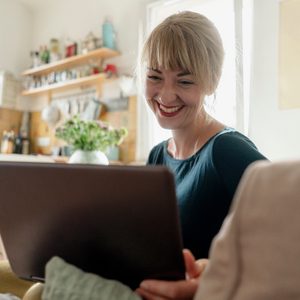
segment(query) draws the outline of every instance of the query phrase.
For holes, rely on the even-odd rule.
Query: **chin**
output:
[[[178,125],[173,124],[172,125],[170,121],[158,119],[158,124],[159,122],[160,127],[164,128],[162,129],[174,130],[178,128]]]

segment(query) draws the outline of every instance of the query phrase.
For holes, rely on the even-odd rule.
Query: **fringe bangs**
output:
[[[154,32],[150,39],[148,41],[148,46],[144,47],[147,49],[146,57],[144,57],[148,63],[148,67],[152,68],[157,69],[161,67],[165,69],[175,70],[180,69],[185,70],[193,74],[194,74],[193,68],[193,64],[190,56],[188,46],[185,40],[184,36],[181,35],[181,32],[172,27],[163,28],[162,30]]]
[[[218,32],[212,22],[205,17],[199,14],[190,12],[183,12],[171,16],[154,29],[148,38],[142,52],[142,60],[146,63],[148,68],[158,69],[161,68],[171,70],[181,70],[189,73],[193,75],[196,81],[200,84],[207,94],[211,94],[216,88],[221,75],[224,53],[222,41]]]

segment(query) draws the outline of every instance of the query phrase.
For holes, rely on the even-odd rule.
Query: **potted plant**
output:
[[[95,163],[107,165],[109,163],[105,153],[110,147],[120,145],[127,134],[127,129],[123,127],[119,129],[115,129],[108,124],[99,120],[83,120],[77,115],[66,121],[63,125],[56,129],[56,137],[63,140],[72,147],[73,153],[69,159],[69,163]]]

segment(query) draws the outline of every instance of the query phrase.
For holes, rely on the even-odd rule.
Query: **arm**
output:
[[[185,263],[186,271],[186,280],[172,281],[150,280],[144,280],[136,291],[143,299],[150,300],[177,299],[193,299],[194,296],[198,287],[200,277],[206,266],[208,261],[207,259],[196,260],[192,254],[189,250],[183,250],[183,254]]]

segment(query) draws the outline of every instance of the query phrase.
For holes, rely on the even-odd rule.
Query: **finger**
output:
[[[140,284],[140,288],[148,292],[158,296],[167,298],[176,299],[192,299],[197,289],[198,285],[198,279],[190,279],[192,280],[171,281],[149,280],[144,281]]]
[[[196,278],[201,274],[201,270],[196,262],[195,258],[189,249],[184,249],[183,252],[184,259],[186,271],[187,279]]]
[[[198,267],[198,270],[199,268],[201,274],[202,274],[208,264],[209,260],[207,259],[200,259],[196,261],[196,263]]]

